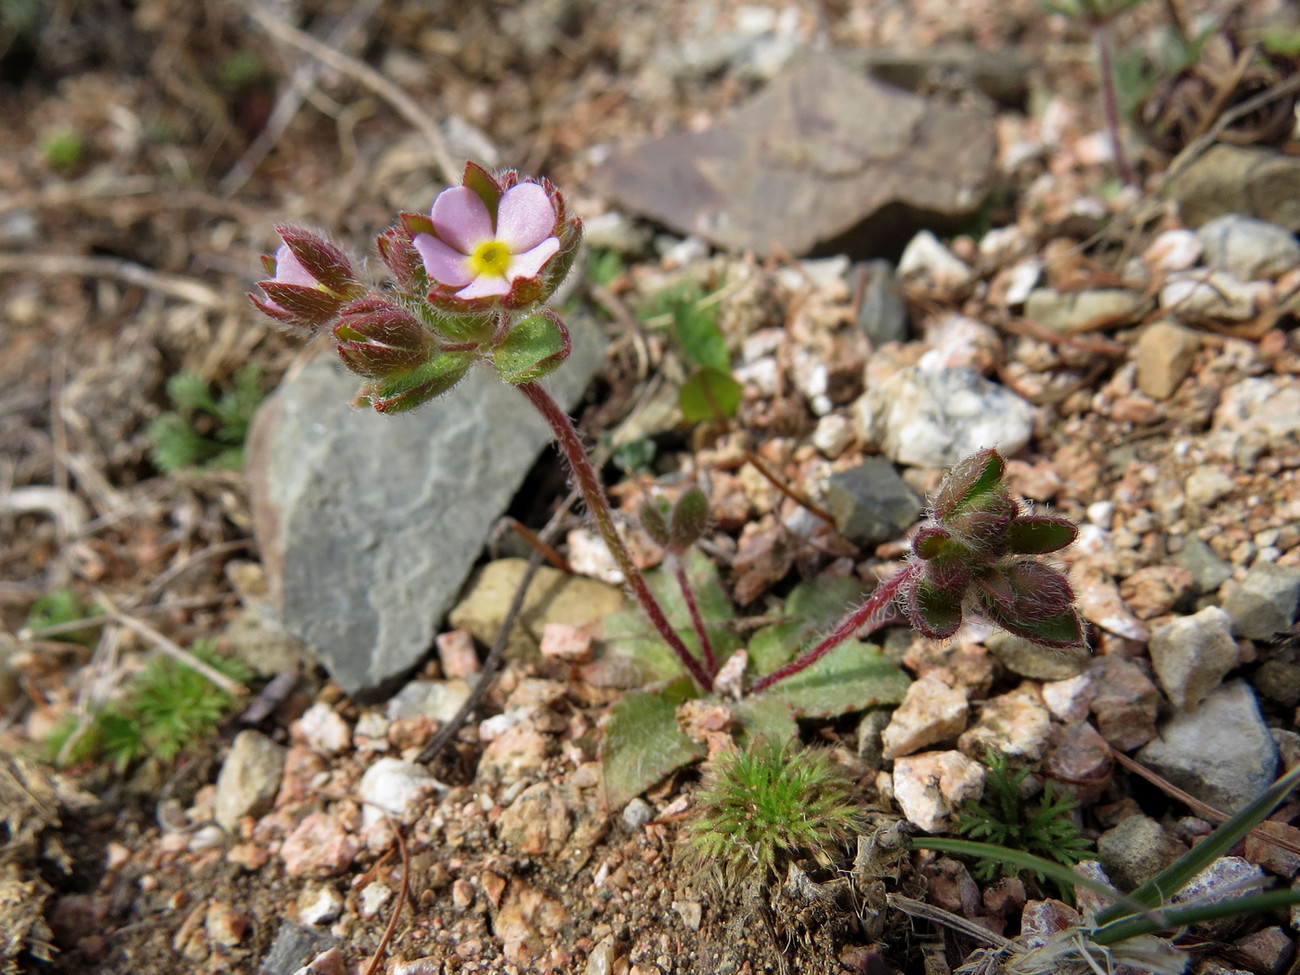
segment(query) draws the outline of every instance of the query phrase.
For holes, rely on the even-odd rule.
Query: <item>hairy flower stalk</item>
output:
[[[517,387],[548,423],[566,459],[598,530],[622,572],[638,603],[651,622],[704,691],[712,689],[712,677],[691,653],[668,621],[660,605],[653,595],[617,530],[613,513],[591,461],[571,420],[545,389],[536,383],[521,383]]]

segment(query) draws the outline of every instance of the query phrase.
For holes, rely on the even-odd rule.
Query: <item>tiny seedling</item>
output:
[[[238,469],[243,464],[243,447],[253,415],[262,399],[260,370],[252,363],[235,373],[232,387],[215,398],[206,381],[194,373],[182,372],[171,377],[167,384],[167,395],[173,409],[157,417],[150,429],[151,457],[155,465],[165,473],[190,468],[209,469]]]
[[[23,630],[35,632],[51,630],[64,642],[89,646],[95,642],[98,634],[94,627],[83,627],[67,630],[65,626],[101,614],[99,606],[87,605],[73,589],[61,588],[51,591],[35,600],[29,609]]]
[[[84,728],[74,712],[58,724],[44,743],[50,760],[70,764],[104,758],[119,773],[145,757],[167,764],[215,730],[234,704],[234,698],[198,672],[168,657],[160,656],[150,661],[126,686],[121,697],[101,708]],[[236,682],[251,678],[252,670],[241,661],[219,655],[211,641],[197,641],[192,648],[193,655]],[[69,743],[80,728],[82,733]]]
[[[51,169],[61,173],[66,173],[77,168],[85,158],[87,147],[85,139],[79,132],[73,129],[63,129],[51,133],[44,137],[41,144],[41,152],[47,166]]]
[[[1031,772],[1027,765],[1013,772],[1005,755],[990,750],[983,762],[988,768],[983,799],[977,803],[970,803],[955,822],[956,829],[966,837],[1050,858],[1068,866],[1087,858],[1091,852],[1091,843],[1082,836],[1072,814],[1076,804],[1068,797],[1058,792],[1050,779],[1045,782],[1041,796],[1032,806],[1022,798],[1021,788]],[[975,875],[985,881],[991,881],[999,871],[1015,874],[1019,869],[989,858],[978,862]],[[1041,874],[1034,874],[1040,883],[1046,878]]]
[[[859,824],[860,813],[855,802],[853,783],[825,749],[804,749],[794,743],[761,736],[740,747],[722,751],[706,765],[704,785],[693,797],[700,812],[689,825],[687,836],[690,849],[703,865],[715,867],[731,886],[755,874],[762,882],[773,878],[793,856],[811,856],[825,863],[831,850],[845,845]]]

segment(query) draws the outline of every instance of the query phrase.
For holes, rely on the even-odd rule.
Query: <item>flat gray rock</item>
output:
[[[1163,724],[1158,737],[1136,753],[1137,760],[1197,798],[1231,815],[1272,784],[1278,766],[1278,751],[1260,712],[1254,692],[1245,682],[1238,680],[1226,684],[1209,694],[1196,711],[1178,713]]]
[[[826,504],[835,518],[837,529],[842,536],[859,545],[871,546],[900,537],[913,525],[923,510],[922,500],[902,478],[888,459],[877,456],[868,458],[857,466],[833,474],[828,478],[825,490]]]
[[[249,440],[248,467],[255,525],[272,596],[287,630],[311,645],[334,680],[349,694],[374,688],[412,668],[430,649],[438,624],[451,607],[480,552],[489,527],[508,505],[550,436],[548,428],[520,394],[478,367],[452,392],[411,413],[388,416],[349,407],[361,382],[328,354],[314,359],[292,372],[259,413]],[[573,407],[603,362],[604,340],[593,321],[575,315],[567,324],[573,334],[573,355],[557,372],[543,381],[566,408]]]
[[[983,100],[958,104],[925,98],[869,79],[824,56],[796,60],[749,102],[704,132],[675,134],[621,149],[594,174],[599,188],[622,207],[724,248],[767,255],[780,251],[803,256],[823,244],[841,251],[881,251],[890,244],[905,242],[918,229],[934,222],[950,224],[976,210],[993,176],[996,146],[992,111]]]

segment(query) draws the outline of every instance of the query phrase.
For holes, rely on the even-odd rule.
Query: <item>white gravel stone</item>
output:
[[[970,283],[973,277],[972,269],[947,249],[933,233],[924,229],[912,238],[901,255],[898,267],[900,278],[920,278],[929,282],[942,291],[951,292],[959,289]]]
[[[328,704],[320,702],[309,708],[298,721],[298,729],[309,747],[316,753],[324,755],[332,755],[340,753],[350,747],[352,739],[352,733],[346,721]]]
[[[853,442],[855,435],[852,422],[842,414],[832,413],[824,416],[820,419],[812,435],[812,443],[823,455],[832,460],[844,453]]]
[[[954,739],[964,731],[969,708],[965,690],[950,687],[935,675],[925,675],[911,684],[882,735],[883,759],[890,760],[915,752],[927,746]]]
[[[375,806],[387,811],[400,821],[410,823],[425,798],[435,792],[446,788],[429,774],[425,768],[414,763],[394,758],[380,758],[361,777],[357,795],[368,804],[363,807],[363,826],[367,827],[383,819],[382,813]]]
[[[983,765],[957,751],[926,752],[901,758],[895,762],[892,783],[895,800],[908,820],[926,832],[939,832],[945,828],[951,815],[969,799],[977,799],[983,792],[985,769]]]
[[[297,900],[299,920],[308,925],[318,925],[330,923],[339,917],[344,907],[343,898],[334,887],[323,884],[313,884],[304,888]]]
[[[643,799],[637,797],[628,802],[622,813],[622,820],[629,829],[635,831],[640,829],[654,817],[653,808]]]
[[[1197,229],[1197,236],[1204,249],[1205,264],[1213,268],[1224,270],[1241,280],[1248,280],[1277,277],[1300,264],[1300,244],[1288,229],[1266,221],[1237,214],[1228,214],[1211,220]]]
[[[1070,724],[1084,720],[1087,716],[1095,693],[1095,687],[1089,674],[1081,674],[1075,677],[1063,680],[1046,682],[1042,685],[1042,696],[1045,705],[1055,718],[1066,724]]]
[[[244,730],[237,735],[219,773],[214,802],[214,818],[226,831],[234,831],[244,815],[256,816],[269,811],[278,792],[285,759],[285,748],[254,730]]]
[[[1033,429],[1034,407],[1007,388],[986,379],[969,369],[961,368],[928,371],[912,367],[899,370],[883,382],[871,388],[854,404],[858,432],[864,441],[879,445],[883,453],[898,464],[926,467],[948,467],[986,447],[996,447],[1013,456],[1029,441]]]
[[[1195,266],[1202,254],[1202,245],[1195,232],[1184,229],[1175,229],[1162,232],[1157,236],[1142,254],[1142,259],[1152,272],[1168,272],[1185,270]]]
[[[1160,306],[1174,315],[1200,316],[1235,321],[1244,321],[1254,318],[1262,305],[1271,299],[1271,286],[1261,282],[1244,282],[1225,272],[1196,270],[1171,275],[1169,281],[1160,289]]]

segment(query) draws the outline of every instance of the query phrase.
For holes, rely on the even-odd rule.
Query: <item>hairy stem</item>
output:
[[[670,555],[673,571],[685,603],[689,611],[691,619],[704,659],[704,667],[710,676],[716,675],[717,671],[715,656],[693,593],[686,575],[683,559],[675,555]]]
[[[866,628],[864,636],[892,622],[895,618],[889,610],[900,589],[917,571],[913,566],[909,565],[878,586],[863,603],[849,614],[818,644],[795,660],[760,679],[751,686],[751,693],[757,693],[809,667],[834,648],[857,634],[859,630]]]
[[[623,574],[634,596],[654,627],[677,655],[682,664],[705,692],[712,689],[712,678],[690,652],[667,620],[662,608],[649,589],[642,574],[616,529],[614,515],[589,456],[572,421],[544,388],[535,382],[526,382],[516,386],[548,423],[573,475],[576,484],[601,535]]]
[[[1093,41],[1097,51],[1103,106],[1107,128],[1111,141],[1117,175],[1127,186],[1136,183],[1134,174],[1128,163],[1123,147],[1111,49],[1111,37],[1110,24],[1105,22],[1092,25]]]

